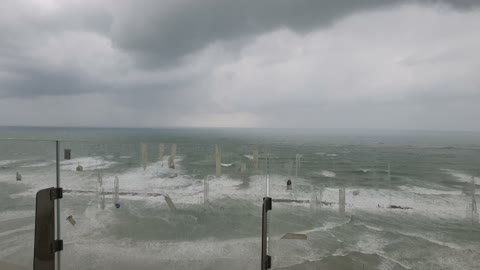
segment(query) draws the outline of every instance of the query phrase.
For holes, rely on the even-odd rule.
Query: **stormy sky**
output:
[[[341,1],[319,0],[98,0],[3,0],[0,4],[0,125],[126,127],[173,127],[177,126],[218,127],[360,128],[379,129],[480,130],[480,0],[415,1],[411,0],[349,0]]]

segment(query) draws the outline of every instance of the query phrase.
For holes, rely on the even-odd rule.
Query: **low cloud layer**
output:
[[[290,127],[337,128],[381,128],[451,130],[478,130],[476,116],[480,114],[480,60],[478,52],[480,45],[480,11],[476,1],[353,1],[274,0],[258,1],[224,1],[216,0],[194,1],[70,1],[37,0],[2,2],[0,10],[0,125],[98,126],[160,127],[167,126]]]

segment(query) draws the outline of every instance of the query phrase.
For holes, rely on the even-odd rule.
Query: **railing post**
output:
[[[268,255],[268,211],[273,209],[272,208],[272,199],[269,197],[264,197],[263,199],[262,214],[262,238],[261,259],[261,270],[271,269],[271,256]]]
[[[61,188],[52,188],[44,189],[37,192],[36,197],[35,224],[34,251],[33,270],[55,270],[56,261],[55,260],[55,254],[63,249],[63,241],[59,239],[55,240],[55,201],[57,201],[63,197],[63,192]]]
[[[57,190],[60,189],[60,184],[61,186],[60,179],[60,147],[58,139],[56,142],[56,186]],[[56,237],[57,239],[61,239],[60,226],[60,200],[56,200]],[[61,269],[61,252],[59,252],[57,258],[56,262],[57,266],[56,269],[59,270]]]

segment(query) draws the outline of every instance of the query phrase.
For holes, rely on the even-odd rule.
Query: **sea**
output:
[[[32,269],[35,222],[35,196],[39,190],[57,186],[57,175],[64,193],[58,207],[58,232],[65,248],[56,255],[60,269],[98,270],[157,269],[261,269],[262,205],[264,196],[273,199],[272,208],[267,214],[267,253],[271,258],[271,269],[382,269],[480,269],[480,228],[476,203],[480,198],[475,191],[480,184],[480,132],[464,132],[397,130],[184,128],[137,129],[127,128],[12,127],[0,127],[0,265],[14,265],[21,269]],[[59,157],[59,176],[56,161],[57,152]]]

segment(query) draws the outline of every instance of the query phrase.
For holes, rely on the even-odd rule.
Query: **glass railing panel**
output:
[[[375,269],[388,266],[392,269],[475,269],[480,254],[476,251],[480,246],[480,230],[476,205],[479,196],[474,192],[479,185],[478,170],[480,155],[479,149],[443,148],[430,148],[376,145],[372,147],[354,146],[307,150],[300,148],[284,159],[296,160],[296,153],[303,154],[304,160],[300,167],[300,172],[293,174],[284,169],[286,161],[280,161],[286,151],[285,146],[279,151],[272,148],[272,159],[270,178],[270,196],[274,199],[273,208],[270,214],[269,235],[269,252],[272,257],[273,269]],[[285,182],[292,178],[293,186],[291,191]],[[313,186],[311,194],[305,186]],[[322,202],[311,205],[311,201]]]
[[[18,269],[33,269],[33,250],[35,223],[35,198],[36,194],[39,190],[56,186],[56,171],[55,164],[56,154],[55,142],[49,141],[7,140],[0,139],[0,269]]]
[[[269,214],[269,239],[268,252],[272,259],[272,269],[279,269],[299,265],[307,261],[318,259],[325,253],[326,246],[320,244],[323,240],[316,232],[322,230],[328,224],[335,222],[344,222],[344,216],[340,215],[333,204],[338,205],[333,193],[337,184],[336,174],[339,165],[332,152],[327,149],[313,149],[309,147],[282,145],[278,146],[272,146],[261,156],[267,159],[268,168],[265,172],[267,181],[269,181],[269,195],[273,200],[273,208]]]
[[[65,191],[61,212],[62,217],[61,230],[64,247],[62,254],[62,269],[257,269],[260,264],[261,201],[264,194],[263,178],[259,169],[253,165],[251,147],[239,145],[132,142],[123,143],[61,142],[61,149],[71,149],[71,160],[62,160],[62,186]]]

